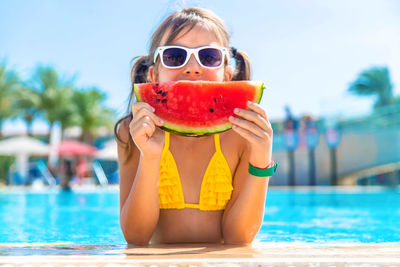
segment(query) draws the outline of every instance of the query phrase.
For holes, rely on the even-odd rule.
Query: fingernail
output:
[[[247,104],[250,105],[253,103],[251,101],[247,101]]]
[[[235,108],[234,111],[234,113],[239,113],[241,111],[237,108]]]

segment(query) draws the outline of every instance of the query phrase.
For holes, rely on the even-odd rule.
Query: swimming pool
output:
[[[400,242],[400,189],[348,189],[344,190],[319,187],[311,190],[301,189],[286,190],[270,188],[268,192],[264,221],[256,240],[263,242],[303,242],[326,243],[371,243]],[[6,189],[0,190],[0,243],[50,243],[71,244],[76,246],[92,244],[122,247],[125,242],[119,226],[119,203],[118,188],[99,188],[64,192],[54,189],[43,191],[37,191],[22,189]]]

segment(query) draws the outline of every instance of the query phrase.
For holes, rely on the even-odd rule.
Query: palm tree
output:
[[[73,97],[73,101],[77,108],[77,112],[79,115],[79,125],[82,130],[81,141],[87,142],[93,144],[96,135],[99,128],[104,127],[111,130],[113,126],[113,121],[114,111],[103,106],[102,103],[106,96],[95,87],[87,89],[83,90],[75,90]]]
[[[40,94],[40,100],[39,109],[43,111],[45,118],[50,122],[50,130],[56,121],[60,121],[63,130],[78,123],[77,119],[76,106],[73,102],[72,98],[73,94],[73,88],[72,86],[73,80],[65,81],[61,80],[56,70],[52,67],[46,67],[38,66],[34,75],[34,84],[35,90]]]
[[[349,92],[360,96],[375,96],[377,97],[376,101],[374,105],[377,108],[390,104],[394,101],[393,93],[392,89],[392,85],[389,71],[387,67],[373,67],[360,73],[356,80],[351,83],[348,89]]]
[[[59,121],[61,124],[61,133],[64,133],[64,130],[70,127],[75,126],[79,124],[79,116],[77,107],[73,100],[74,90],[72,87],[64,87],[64,88],[57,90],[53,96],[53,101],[59,105],[51,111],[53,112],[47,116],[52,126],[55,121]]]
[[[2,62],[4,63],[0,63],[0,140],[2,137],[2,125],[5,120],[6,119],[14,117],[16,115],[16,111],[14,101],[15,92],[19,83],[19,78],[17,74],[12,70],[7,70],[6,63]]]
[[[35,118],[39,117],[40,113],[40,100],[41,102],[40,94],[28,85],[26,84],[21,84],[21,85],[16,92],[16,106],[18,111],[18,115],[22,117],[25,121],[27,125],[27,131],[29,136],[32,136],[32,125]]]

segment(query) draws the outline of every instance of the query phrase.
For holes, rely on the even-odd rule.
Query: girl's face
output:
[[[231,80],[233,73],[233,67],[224,65],[219,68],[214,69],[202,67],[192,54],[186,65],[176,69],[170,69],[163,66],[159,61],[156,65],[150,66],[149,71],[149,75],[152,82],[163,82],[183,80],[189,80],[220,81],[227,81]],[[184,46],[190,48],[195,48],[203,46],[222,46],[222,44],[213,33],[201,26],[196,26],[188,32],[184,30],[178,35],[170,45],[175,45]],[[160,46],[164,45],[165,41],[165,35],[161,42]]]

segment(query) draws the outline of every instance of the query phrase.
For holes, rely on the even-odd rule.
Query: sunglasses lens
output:
[[[223,56],[221,51],[219,49],[211,48],[204,48],[206,49],[201,49],[199,52],[199,58],[201,62],[204,66],[211,67],[216,67],[220,66],[223,60]]]
[[[165,50],[164,50],[162,59],[165,65],[171,67],[177,67],[183,65],[185,61],[187,56],[187,52],[185,50],[178,48],[169,48]]]

